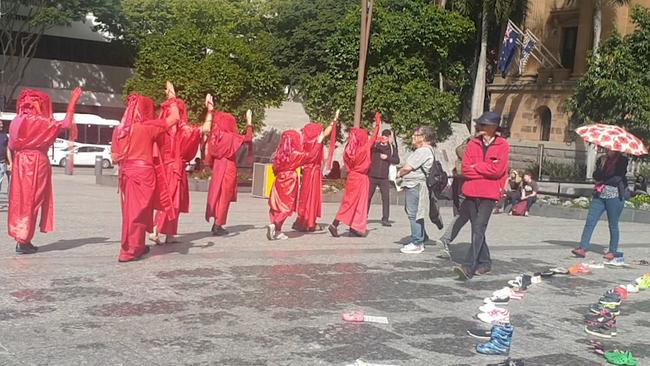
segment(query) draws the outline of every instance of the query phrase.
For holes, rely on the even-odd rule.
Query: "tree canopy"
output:
[[[599,57],[590,57],[588,64],[588,70],[578,83],[574,96],[568,101],[568,107],[574,114],[575,121],[582,124],[595,122],[613,124],[623,126],[645,141],[650,143],[650,71],[650,13],[650,9],[637,7],[633,9],[632,16],[636,29],[633,33],[623,37],[616,33],[602,43],[599,49]]]
[[[119,20],[127,32],[120,35],[124,40],[137,46],[138,50],[134,76],[126,82],[125,93],[135,91],[151,96],[160,101],[164,98],[164,86],[166,79],[174,82],[178,96],[186,100],[191,119],[196,121],[203,109],[203,102],[206,92],[215,95],[218,108],[240,115],[247,109],[254,110],[254,121],[258,126],[264,115],[264,107],[279,104],[284,96],[280,72],[273,62],[272,49],[268,46],[273,43],[270,33],[266,31],[263,22],[263,2],[216,0],[122,0],[123,18]],[[112,29],[121,29],[112,24]]]
[[[364,121],[369,124],[375,111],[381,112],[385,121],[399,134],[408,136],[416,126],[429,125],[435,127],[442,139],[451,133],[450,123],[458,120],[458,90],[441,92],[438,87],[439,72],[443,73],[450,84],[463,85],[465,69],[461,56],[463,48],[472,37],[475,28],[470,20],[457,13],[444,10],[429,1],[419,0],[378,0],[375,5],[367,65],[367,79],[364,91]],[[301,92],[307,112],[314,119],[329,120],[337,108],[341,108],[341,122],[352,124],[359,43],[359,9],[356,5],[334,26],[332,35],[325,40],[326,48],[320,71],[306,78]]]

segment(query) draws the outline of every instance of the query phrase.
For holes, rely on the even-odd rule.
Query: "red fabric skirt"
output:
[[[182,169],[181,167],[177,167],[175,162],[166,164],[166,179],[172,206],[174,213],[173,219],[169,217],[166,211],[156,211],[155,218],[155,223],[159,233],[167,235],[177,235],[179,216],[182,207],[183,195],[183,189],[187,190],[187,175],[185,171],[179,172],[178,170]],[[185,195],[189,198],[189,192]],[[188,206],[187,202],[184,206]]]
[[[213,163],[213,168],[208,193],[205,218],[207,222],[213,217],[216,225],[225,225],[227,220],[227,216],[229,209],[230,202],[235,202],[237,198],[237,169],[236,164],[233,160],[227,159],[215,159]]]
[[[347,225],[354,230],[360,233],[365,233],[367,229],[368,207],[369,179],[367,175],[354,172],[349,172],[344,189],[344,196],[337,214],[336,219]]]
[[[295,170],[278,173],[274,182],[268,201],[270,209],[269,212],[271,222],[276,223],[282,223],[295,211],[298,194],[298,178]]]
[[[122,222],[121,248],[119,258],[125,260],[129,260],[140,256],[144,253],[146,232],[153,232],[154,197],[156,186],[156,174],[153,165],[141,160],[127,160],[120,164],[120,171],[119,185],[121,194]]]
[[[34,236],[39,210],[41,214],[39,225],[41,232],[49,232],[54,229],[53,220],[53,200],[50,163],[45,153],[37,150],[22,150],[16,152],[14,158],[10,186],[8,217],[8,234],[15,239],[17,243],[22,245],[30,243]]]
[[[298,202],[297,211],[298,216],[296,223],[305,229],[312,229],[316,228],[316,220],[321,217],[322,203],[322,174],[320,165],[315,165],[313,166],[305,166],[303,170],[302,181]]]

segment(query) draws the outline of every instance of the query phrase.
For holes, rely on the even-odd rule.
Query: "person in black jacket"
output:
[[[368,205],[370,210],[371,201],[377,186],[379,186],[382,200],[382,219],[381,221],[383,226],[391,226],[389,221],[390,199],[390,190],[389,171],[390,165],[394,165],[399,164],[400,160],[399,158],[396,140],[393,136],[391,131],[387,129],[382,131],[382,135],[374,145],[371,152],[371,165],[368,173],[370,181],[369,198]]]
[[[593,197],[581,238],[580,246],[571,252],[577,257],[582,258],[586,257],[586,251],[589,247],[592,234],[598,221],[604,212],[607,212],[610,236],[609,251],[603,256],[606,260],[616,262],[616,258],[623,256],[623,253],[618,251],[619,239],[619,219],[624,207],[624,202],[628,195],[627,190],[628,183],[626,178],[628,163],[628,158],[616,151],[608,151],[606,155],[601,156],[598,160],[593,176],[596,183],[594,189]]]

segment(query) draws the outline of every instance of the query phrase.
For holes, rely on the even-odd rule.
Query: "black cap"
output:
[[[497,113],[487,111],[489,112],[484,112],[480,117],[474,120],[476,123],[486,125],[492,125],[499,126],[501,121],[501,116]]]

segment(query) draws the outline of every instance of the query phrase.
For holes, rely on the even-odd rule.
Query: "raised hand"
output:
[[[205,107],[206,107],[208,111],[212,111],[214,109],[214,105],[213,98],[211,94],[207,94],[205,98]]]
[[[70,100],[71,103],[76,104],[78,101],[83,91],[82,90],[80,87],[76,87],[71,93]]]
[[[340,113],[340,109],[337,109],[335,113],[334,121],[338,121],[338,120]]]
[[[252,112],[249,108],[246,113],[246,121],[248,126],[252,126]]]
[[[168,99],[171,99],[176,97],[174,86],[170,81],[167,81],[166,84],[166,88],[165,92]]]
[[[376,125],[380,125],[381,123],[381,114],[378,112],[376,112],[375,117],[375,123]]]

